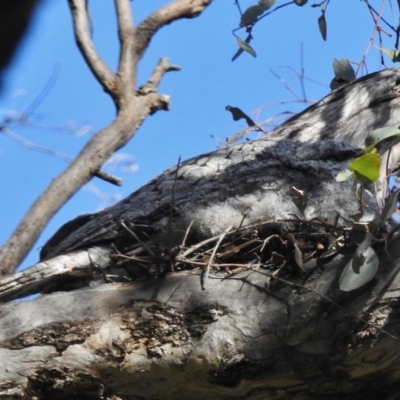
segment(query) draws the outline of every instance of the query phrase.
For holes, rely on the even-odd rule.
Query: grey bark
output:
[[[348,294],[338,289],[338,278],[350,255],[342,254],[308,274],[294,268],[284,281],[270,281],[263,269],[244,264],[245,271],[230,276],[212,269],[203,289],[204,271],[200,269],[171,273],[126,284],[102,284],[68,292],[52,293],[31,301],[3,304],[0,309],[0,394],[5,398],[37,398],[178,399],[266,399],[359,398],[368,399],[397,397],[400,341],[394,337],[398,331],[399,279],[399,247],[396,236],[387,246],[377,247],[380,263],[378,275],[372,282]],[[285,228],[284,219],[296,215],[306,219],[317,217],[333,222],[337,210],[347,217],[359,209],[352,183],[336,183],[334,178],[360,151],[366,132],[378,127],[400,125],[399,96],[400,70],[392,69],[371,75],[335,91],[264,138],[197,157],[167,171],[121,202],[103,212],[79,218],[63,227],[44,248],[42,262],[48,270],[54,260],[99,249],[104,266],[88,255],[77,268],[90,279],[109,263],[110,245],[134,241],[120,223],[120,218],[135,231],[143,245],[146,232],[152,242],[165,249],[179,245],[190,220],[195,220],[190,240],[195,241],[221,232],[228,226],[239,226],[245,212],[247,223],[271,219]],[[303,217],[294,205],[291,186],[305,191],[310,200]],[[51,273],[39,264],[27,273],[37,285]],[[59,272],[57,284],[76,270],[71,266]],[[18,290],[4,296],[3,300],[17,296]],[[6,288],[14,286],[10,276]],[[25,285],[24,295],[29,292],[29,285]],[[15,285],[23,278],[17,275]]]

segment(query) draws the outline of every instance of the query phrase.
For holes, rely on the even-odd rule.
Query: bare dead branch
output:
[[[98,177],[98,178],[115,185],[118,186],[122,186],[122,179],[114,175],[108,173],[101,170],[100,170],[96,172],[95,171],[94,176]]]
[[[177,65],[170,65],[167,58],[161,58],[158,63],[148,81],[138,89],[138,93],[144,95],[152,92],[156,92],[157,89],[165,73],[172,71],[180,71],[181,67]]]
[[[118,69],[119,86],[120,96],[124,97],[130,93],[132,89],[136,87],[136,71],[137,59],[134,57],[133,52],[134,39],[133,34],[134,29],[133,22],[132,13],[130,5],[130,0],[115,0],[115,4],[118,24],[118,33],[120,44],[120,55]],[[120,99],[119,103],[124,103],[124,99]]]
[[[75,251],[68,254],[59,256],[52,259],[41,262],[25,270],[11,276],[0,279],[0,302],[3,302],[41,292],[41,290],[50,284],[55,282],[61,278],[64,279],[67,277],[83,278],[92,276],[94,272],[90,265],[95,263],[99,269],[105,269],[110,261],[109,256],[111,250],[110,246],[97,247],[99,246],[88,249]]]
[[[176,20],[184,18],[193,18],[199,15],[205,8],[211,4],[212,0],[176,0],[158,9],[142,22],[136,29],[134,36],[135,53],[138,60],[141,58],[148,46],[152,38],[157,31],[164,26],[171,23]]]
[[[24,217],[10,238],[0,250],[0,274],[11,274],[27,254],[50,219],[73,194],[94,176],[104,177],[104,173],[99,173],[101,165],[117,150],[126,144],[134,135],[145,119],[159,110],[169,110],[169,96],[157,93],[157,87],[166,71],[178,70],[178,66],[169,65],[165,59],[158,64],[145,88],[150,89],[140,93],[135,92],[136,64],[155,32],[163,25],[180,18],[188,18],[196,16],[210,4],[213,0],[177,0],[155,12],[147,19],[139,30],[134,33],[129,0],[115,0],[120,38],[121,52],[118,74],[114,75],[97,53],[93,45],[88,28],[89,17],[86,0],[68,0],[74,23],[75,35],[79,49],[96,78],[113,99],[118,111],[116,119],[108,126],[97,133],[87,144],[78,156],[63,173],[53,180],[46,191],[38,198]],[[134,49],[142,49],[134,58]],[[150,24],[154,28],[151,32],[147,30]]]
[[[88,26],[89,17],[85,0],[70,0],[68,1],[72,16],[74,27],[75,38],[82,55],[93,74],[103,87],[106,92],[111,93],[113,92],[115,83],[115,76],[98,54],[92,42]]]

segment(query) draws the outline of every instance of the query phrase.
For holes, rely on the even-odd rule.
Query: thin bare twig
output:
[[[38,145],[28,140],[23,138],[5,127],[0,127],[0,132],[7,136],[11,139],[29,149],[49,155],[68,163],[72,162],[72,158],[56,151],[52,149]],[[103,180],[118,186],[122,186],[122,182],[121,178],[100,170],[96,172],[93,175]]]
[[[184,238],[183,238],[181,246],[184,247],[189,233],[194,222],[194,220],[192,219],[188,227],[185,232]]]
[[[179,155],[178,162],[176,168],[173,186],[171,191],[171,195],[170,208],[168,219],[168,224],[169,246],[169,250],[171,254],[172,246],[172,233],[173,235],[172,228],[173,212],[175,207],[176,199],[176,192],[178,176],[180,166],[181,158]]]
[[[154,252],[148,247],[146,243],[145,243],[127,226],[123,220],[122,221],[121,219],[120,224],[124,229],[126,229],[129,234],[139,243],[147,250],[149,254],[154,256]]]
[[[203,290],[205,289],[205,283],[208,278],[210,267],[211,264],[215,256],[216,252],[222,241],[226,235],[232,228],[232,226],[227,227],[220,236],[218,241],[215,246],[209,260],[207,264],[205,273],[204,277]]]

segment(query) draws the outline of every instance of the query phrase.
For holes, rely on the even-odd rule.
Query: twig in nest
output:
[[[218,241],[215,246],[213,251],[207,264],[207,265],[204,277],[203,288],[201,289],[205,290],[205,282],[208,278],[210,267],[217,250],[223,239],[226,235],[232,228],[232,226],[227,227],[225,230],[220,236]]]
[[[124,222],[123,220],[120,220],[120,225],[130,233],[135,239],[136,240],[143,245],[143,246],[148,252],[150,254],[154,256],[155,255],[152,251],[147,245],[147,244],[142,241],[141,240]]]
[[[176,192],[178,175],[181,161],[181,157],[179,155],[178,162],[176,168],[175,174],[174,181],[171,193],[171,197],[170,208],[168,225],[169,243],[169,249],[171,253],[172,247],[172,225],[173,211],[175,206],[176,198]]]
[[[189,233],[194,222],[194,220],[192,219],[187,229],[186,230],[184,237],[182,241],[181,247],[183,248],[184,247]]]

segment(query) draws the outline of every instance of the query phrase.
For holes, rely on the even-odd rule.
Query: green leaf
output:
[[[336,182],[342,182],[346,180],[352,176],[354,175],[353,172],[347,169],[346,170],[339,172],[337,176],[336,177]]]
[[[307,0],[294,0],[295,4],[299,6],[303,6],[309,1]]]
[[[357,179],[362,178],[367,178],[367,181],[374,182],[378,179],[380,175],[379,170],[381,162],[381,158],[379,154],[375,153],[369,153],[363,155],[352,162],[349,165],[351,169],[355,174]]]
[[[389,57],[392,62],[400,62],[400,50],[396,49],[397,50],[386,49],[382,48],[381,50]]]
[[[322,37],[325,42],[327,38],[327,25],[324,12],[318,19],[318,26]]]
[[[379,268],[379,260],[374,250],[370,247],[369,247],[357,253],[346,266],[341,275],[339,281],[339,288],[343,291],[352,291],[362,286],[374,278]],[[362,242],[359,247],[364,246]]]
[[[247,43],[241,39],[239,38],[237,38],[237,42],[240,48],[252,55],[252,56],[257,57],[256,53],[252,47]]]
[[[388,126],[390,127],[385,127],[377,129],[369,133],[366,138],[365,141],[366,150],[365,151],[366,153],[370,153],[373,149],[377,147],[378,144],[385,140],[389,138],[398,137],[400,137],[400,128],[398,127]]]

